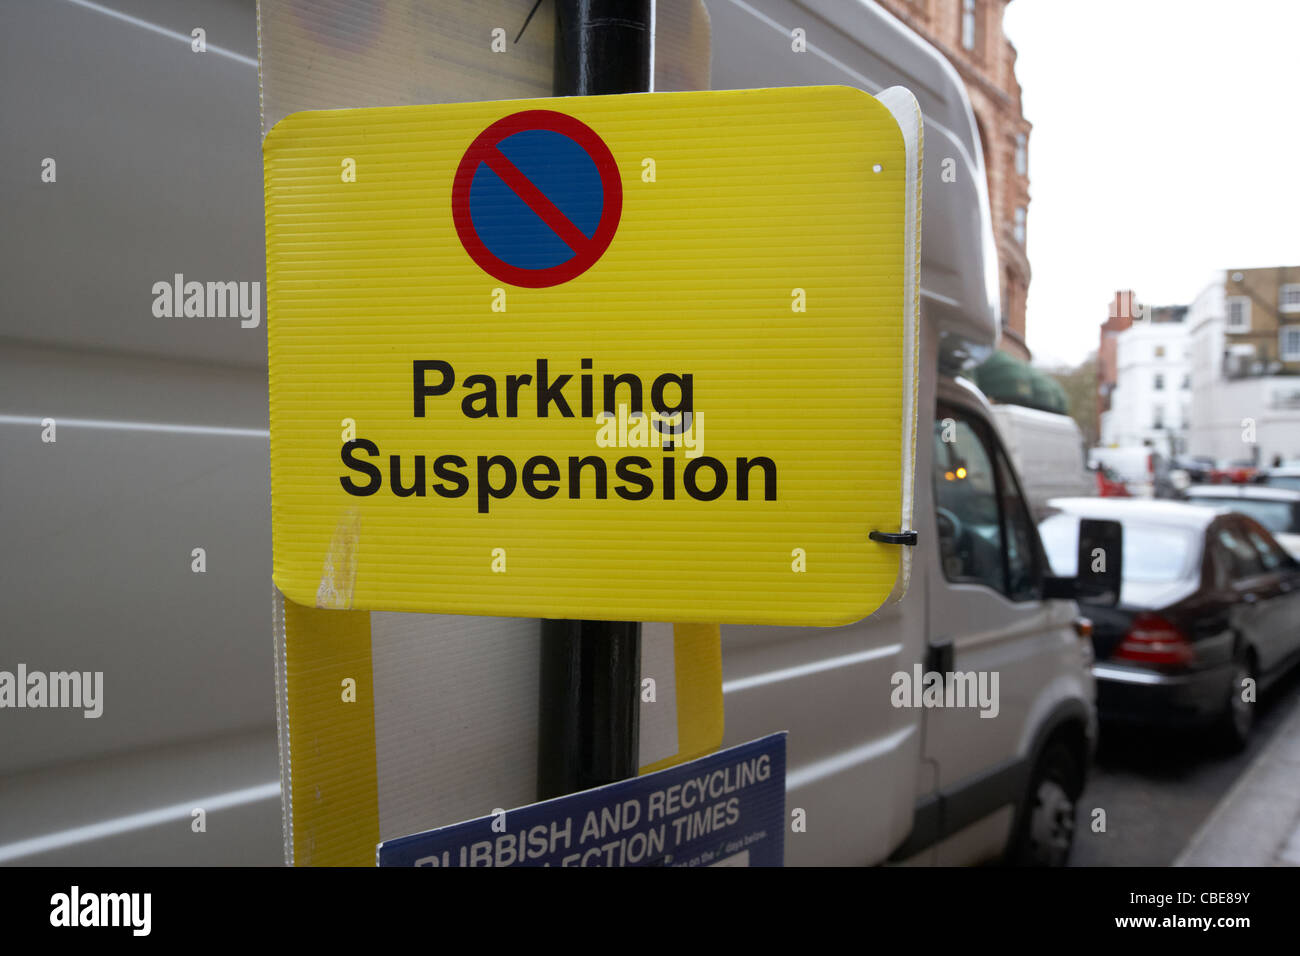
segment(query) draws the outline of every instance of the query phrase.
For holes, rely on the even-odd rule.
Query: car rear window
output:
[[[1170,583],[1188,578],[1199,560],[1199,534],[1189,529],[1131,521],[1123,521],[1123,580],[1144,583]],[[1049,516],[1039,526],[1040,536],[1054,573],[1065,578],[1077,575],[1078,515],[1062,514]]]
[[[1209,496],[1189,496],[1187,500],[1191,503],[1229,509],[1252,518],[1274,533],[1288,533],[1296,530],[1294,511],[1291,502],[1244,498],[1229,498]]]
[[[1267,487],[1288,489],[1291,490],[1300,490],[1300,475],[1269,475],[1262,479],[1262,483]]]

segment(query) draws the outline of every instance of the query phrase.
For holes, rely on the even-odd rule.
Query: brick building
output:
[[[1031,127],[1022,114],[1020,87],[1014,75],[1016,52],[1002,30],[1003,13],[1010,0],[878,0],[884,7],[935,46],[949,59],[965,82],[982,141],[999,262],[1003,334],[1001,349],[1024,360],[1030,358],[1025,338],[1027,288],[1032,274],[1026,252],[1026,224],[1029,195],[1027,169],[1028,138]]]
[[[1225,374],[1231,378],[1275,374],[1291,375],[1300,374],[1300,266],[1227,270],[1224,285],[1224,302]]]
[[[1118,335],[1133,326],[1134,308],[1137,303],[1131,290],[1117,292],[1110,307],[1108,319],[1100,327],[1097,361],[1097,419],[1099,423],[1111,409],[1111,397],[1118,378],[1117,355]]]
[[[1275,459],[1300,459],[1300,266],[1224,270],[1194,299],[1189,315],[1192,349],[1192,426],[1189,445],[1190,453],[1270,465]]]

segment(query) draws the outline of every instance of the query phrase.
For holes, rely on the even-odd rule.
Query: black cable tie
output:
[[[882,543],[915,546],[918,540],[917,531],[883,532],[874,530],[869,533],[869,539]]]

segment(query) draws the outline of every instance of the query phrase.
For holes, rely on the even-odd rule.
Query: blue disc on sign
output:
[[[513,134],[500,142],[497,149],[572,223],[588,242],[594,236],[603,206],[600,176],[592,158],[572,140],[551,130],[529,130]],[[482,162],[475,173],[470,190],[470,210],[478,235],[491,253],[516,268],[534,270],[551,268],[566,262],[576,254],[544,219],[488,165]]]
[[[508,116],[485,129],[465,153],[456,174],[452,200],[454,221],[462,242],[472,259],[490,275],[516,285],[528,287],[554,286],[578,276],[597,261],[611,242],[621,213],[622,192],[616,165],[608,148],[592,130],[569,115],[537,109]]]

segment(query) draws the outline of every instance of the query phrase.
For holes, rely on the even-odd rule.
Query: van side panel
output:
[[[786,862],[790,865],[859,865],[882,861],[910,832],[921,746],[919,713],[890,706],[890,678],[894,672],[909,668],[923,641],[923,601],[918,587],[909,596],[857,624],[830,629],[723,626],[722,631],[726,720],[725,747],[772,732],[788,729],[787,820],[798,808],[806,812],[807,832],[786,832]]]
[[[907,87],[918,97],[924,117],[926,153],[956,162],[956,182],[941,182],[939,162],[924,163],[922,275],[923,318],[914,522],[919,534],[909,591],[902,600],[855,624],[835,629],[722,627],[727,745],[773,731],[789,730],[787,811],[806,811],[807,832],[786,832],[786,859],[791,865],[882,863],[912,833],[917,799],[933,792],[937,774],[923,759],[921,709],[892,706],[893,677],[923,663],[928,616],[926,596],[935,539],[932,497],[928,485],[933,458],[930,446],[940,327],[974,351],[991,349],[997,337],[995,266],[981,149],[961,79],[943,57],[874,4],[784,0],[708,0],[712,39],[712,85],[715,90],[842,83],[876,93],[893,84]],[[791,55],[791,29],[807,30],[807,52]]]

